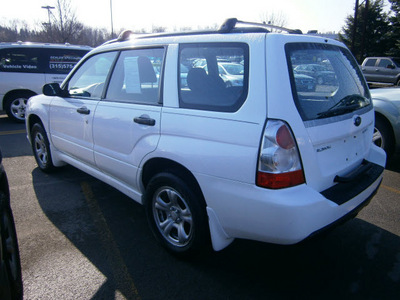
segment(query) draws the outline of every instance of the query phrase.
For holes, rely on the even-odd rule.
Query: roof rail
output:
[[[302,31],[298,29],[290,29],[283,27],[270,24],[241,21],[236,18],[229,18],[222,24],[218,30],[218,32],[223,33],[227,33],[231,32],[235,29],[237,24],[249,25],[253,27],[257,27],[262,28],[279,30],[287,32],[293,34],[302,34]]]

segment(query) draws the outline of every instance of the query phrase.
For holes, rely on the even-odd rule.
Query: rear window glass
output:
[[[301,116],[304,121],[327,118],[352,112],[370,105],[370,94],[357,63],[349,51],[344,48],[331,45],[311,43],[291,43],[286,45],[286,51],[294,98],[298,109]]]
[[[180,106],[186,108],[228,112],[233,112],[238,110],[242,105],[247,96],[248,84],[248,48],[247,44],[237,43],[201,43],[197,44],[185,44],[180,46],[179,80],[180,102]]]

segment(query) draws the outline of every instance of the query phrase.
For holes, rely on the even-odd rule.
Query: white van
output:
[[[42,87],[45,83],[61,83],[69,72],[75,65],[92,48],[85,46],[74,46],[66,44],[51,44],[19,42],[15,43],[0,43],[0,110],[4,110],[11,119],[18,122],[24,122],[25,118],[25,109],[28,98],[34,95],[41,93]]]
[[[28,101],[26,123],[28,136],[39,168],[46,172],[65,164],[70,164],[113,186],[144,206],[151,229],[159,242],[174,254],[186,254],[196,251],[211,243],[215,250],[221,250],[237,238],[284,244],[297,243],[356,214],[373,197],[381,182],[386,159],[385,152],[373,144],[374,112],[369,90],[359,66],[348,49],[338,41],[299,34],[269,32],[263,24],[251,27],[232,18],[217,31],[212,31],[129,37],[125,36],[92,50],[71,72],[61,86],[54,84],[44,85],[43,95],[33,97]],[[243,65],[234,85],[225,81],[220,69],[221,62]],[[324,80],[317,80],[316,73],[296,74],[296,67],[304,64],[318,64],[329,70]]]

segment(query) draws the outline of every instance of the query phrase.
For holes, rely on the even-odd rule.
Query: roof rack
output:
[[[236,27],[237,24],[241,24],[251,26],[256,28],[271,29],[279,30],[284,31],[291,34],[302,34],[302,31],[298,29],[291,29],[283,27],[270,24],[241,21],[236,18],[229,18],[222,24],[218,30],[218,32],[223,33],[235,32],[234,31],[235,29],[239,29],[241,27]]]
[[[181,36],[190,35],[197,35],[217,33],[221,33],[248,32],[271,32],[267,29],[272,29],[284,31],[293,34],[302,34],[302,31],[298,29],[290,29],[270,24],[250,22],[241,21],[236,18],[229,18],[223,23],[217,31],[211,30],[190,31],[184,32],[168,32],[139,35],[135,36],[136,39],[152,38],[161,37]],[[103,45],[111,44],[112,43],[125,41],[130,39],[134,32],[130,30],[125,30],[115,39],[105,42]],[[246,25],[249,27],[237,27],[238,24]]]

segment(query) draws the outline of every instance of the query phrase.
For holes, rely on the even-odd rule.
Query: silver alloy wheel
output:
[[[24,120],[25,118],[25,112],[28,99],[22,97],[14,99],[11,103],[10,110],[12,114],[16,119],[20,120]]]
[[[384,139],[382,134],[375,126],[374,129],[373,138],[372,140],[375,145],[379,147],[384,148]]]
[[[157,227],[164,239],[173,245],[179,247],[184,247],[191,241],[193,233],[193,217],[188,205],[184,198],[176,191],[170,187],[165,186],[158,189],[154,195],[152,206],[154,219]]]
[[[34,144],[34,148],[38,159],[43,166],[46,166],[48,162],[48,149],[47,149],[44,137],[40,132],[37,132],[35,135]]]

